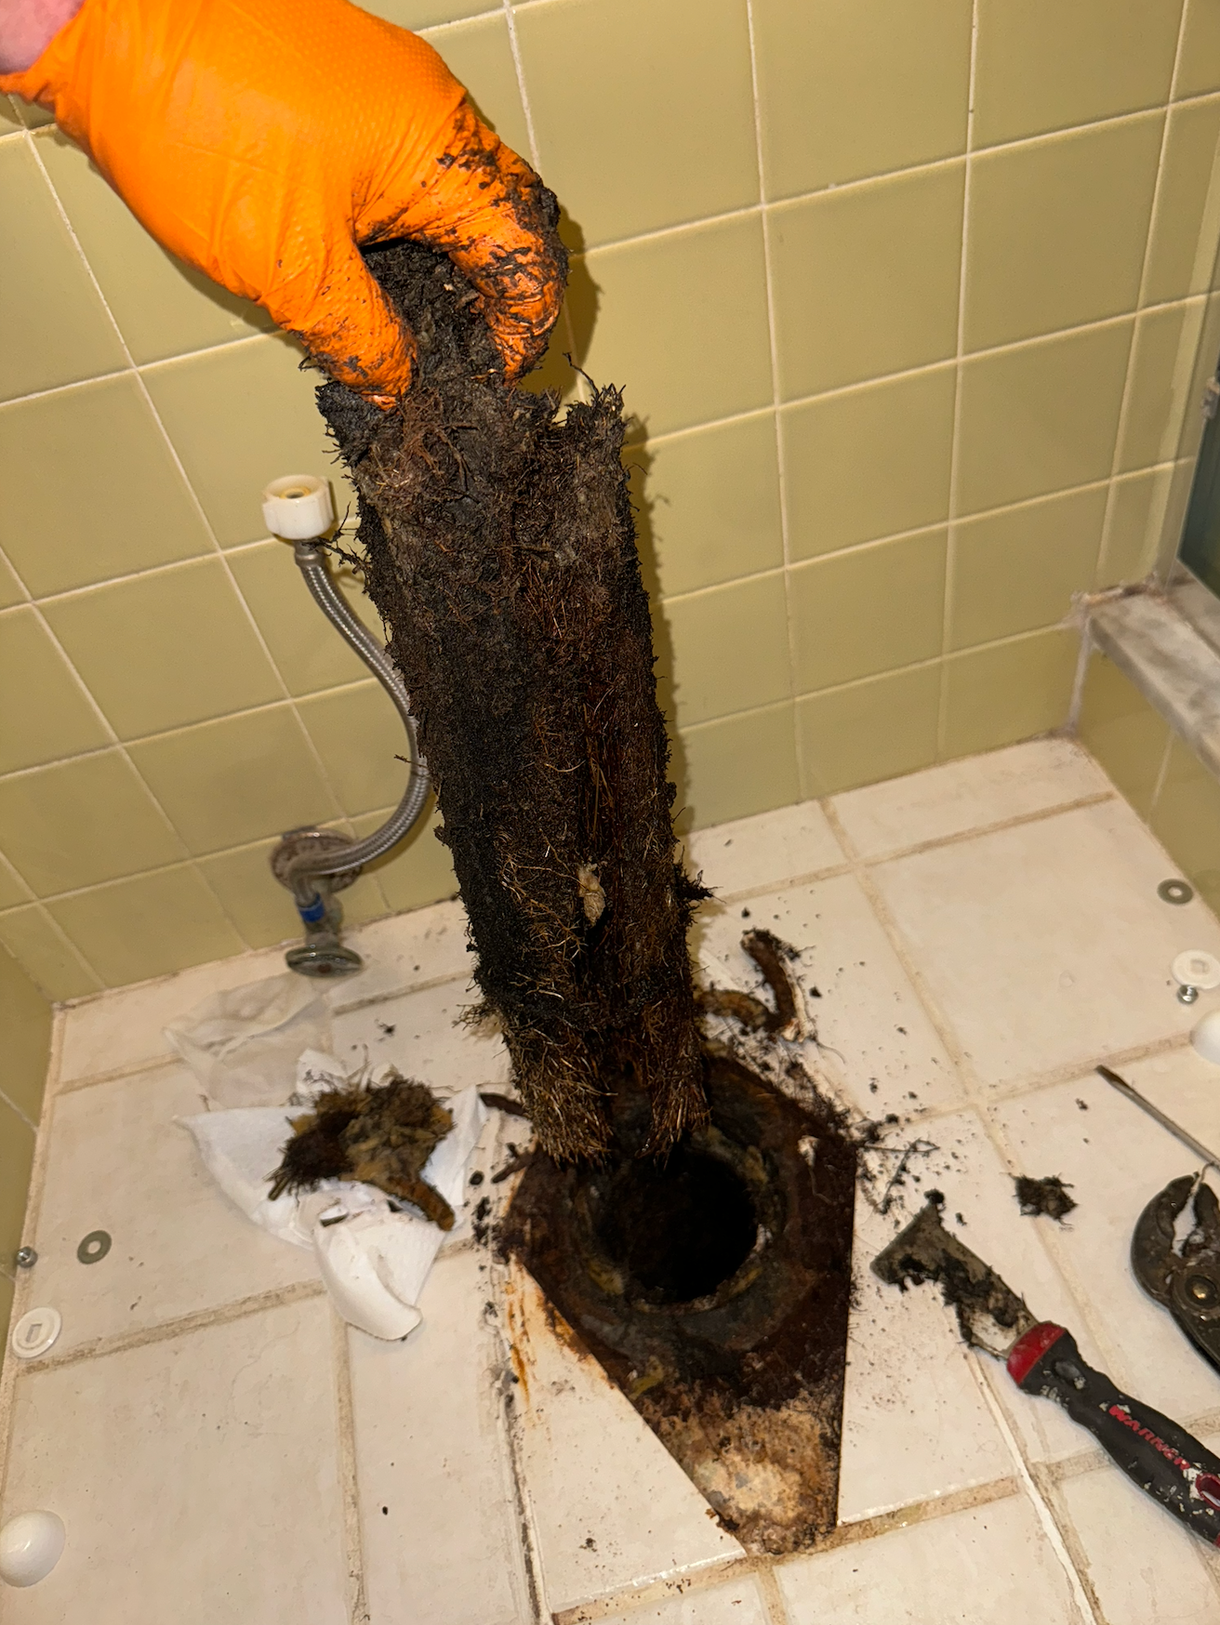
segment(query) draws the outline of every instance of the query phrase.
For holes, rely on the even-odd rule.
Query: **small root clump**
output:
[[[451,1206],[421,1175],[434,1148],[453,1126],[452,1114],[423,1083],[394,1076],[379,1086],[352,1085],[322,1092],[314,1099],[312,1110],[290,1121],[294,1133],[285,1145],[279,1170],[272,1176],[272,1200],[289,1191],[311,1190],[323,1179],[351,1180],[373,1185],[395,1199],[409,1202],[443,1230],[451,1230],[455,1219]]]
[[[629,1078],[651,1097],[650,1153],[664,1151],[706,1116],[702,1058],[686,938],[695,903],[704,894],[675,861],[666,729],[656,700],[649,605],[640,574],[632,512],[620,455],[624,432],[621,395],[606,387],[559,418],[557,398],[507,384],[472,290],[446,257],[418,244],[402,242],[366,251],[367,264],[420,343],[417,381],[395,411],[384,414],[335,382],[319,389],[319,403],[358,491],[364,584],[390,632],[389,649],[409,689],[469,922],[483,1007],[501,1026],[520,1092],[544,1150],[561,1161],[602,1156],[612,1140],[608,1100],[615,1079]]]
[[[1067,1185],[1057,1176],[1034,1178],[1026,1176],[1016,1176],[1014,1180],[1015,1194],[1021,1213],[1026,1216],[1048,1216],[1061,1224],[1079,1204],[1068,1194],[1071,1187]]]

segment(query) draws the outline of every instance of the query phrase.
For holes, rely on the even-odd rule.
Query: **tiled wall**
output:
[[[0,1126],[0,1339],[7,1325],[13,1290],[14,1254],[20,1242],[36,1125],[39,1119],[49,1056],[52,1014],[49,1002],[10,955],[0,946]]]
[[[596,380],[622,384],[635,417],[643,530],[685,817],[700,825],[862,783],[1042,731],[1065,721],[1078,640],[1062,623],[1072,592],[1145,575],[1181,512],[1197,430],[1191,401],[1220,341],[1211,277],[1220,201],[1212,176],[1220,124],[1220,3],[1193,0],[733,0],[377,0],[372,9],[430,36],[509,143],[529,154],[565,201],[575,258],[568,310],[543,376],[568,386],[567,349]],[[257,494],[272,475],[327,467],[327,447],[292,345],[156,249],[73,147],[15,107],[0,137],[0,215],[5,227],[0,408],[0,688],[0,936],[52,997],[69,997],[285,937],[293,912],[265,869],[276,832],[313,819],[366,831],[397,798],[403,774],[393,710],[309,603],[284,547],[263,536]],[[424,902],[453,889],[445,852],[426,832],[347,894],[355,918]]]
[[[1097,758],[1121,792],[1147,822],[1177,864],[1216,913],[1220,913],[1220,783],[1128,679],[1100,652],[1092,653],[1085,681],[1078,736]]]

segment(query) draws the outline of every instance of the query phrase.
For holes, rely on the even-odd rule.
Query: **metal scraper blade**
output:
[[[918,1214],[873,1261],[872,1270],[881,1280],[905,1290],[909,1284],[935,1280],[941,1287],[945,1301],[954,1308],[964,1341],[999,1358],[1005,1358],[1018,1339],[1038,1322],[1023,1301],[985,1262],[945,1229],[941,1217],[941,1201],[930,1195]]]

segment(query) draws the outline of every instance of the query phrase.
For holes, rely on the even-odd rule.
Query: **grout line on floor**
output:
[[[343,1536],[349,1625],[370,1625],[371,1615],[368,1608],[364,1572],[362,1532],[358,1485],[356,1445],[348,1327],[331,1302],[329,1316],[333,1356],[338,1454],[343,1522]]]
[[[514,1371],[513,1335],[511,1329],[514,1312],[508,1265],[490,1258],[489,1283],[498,1312],[489,1326],[488,1336],[494,1350],[494,1365],[499,1402],[497,1409],[502,1455],[508,1470],[520,1565],[519,1578],[525,1589],[530,1625],[548,1625],[560,1615],[552,1615],[547,1605],[544,1573],[536,1524],[523,1457],[524,1420],[517,1406],[516,1391],[521,1385]]]
[[[319,1277],[246,1297],[126,1333],[97,1337],[57,1355],[53,1352],[24,1364],[23,1375],[55,1370],[157,1343],[168,1341],[274,1309],[324,1296],[327,1288]]]
[[[1082,1623],[1092,1621],[1094,1625],[1107,1625],[1087,1577],[1087,1564],[1083,1564],[1084,1574],[1078,1566],[1081,1558],[1073,1556],[1060,1523],[1061,1516],[1076,1545],[1075,1530],[1063,1514],[1056,1516],[1056,1510],[1035,1475],[1036,1467],[1026,1462],[1018,1440],[981,1367],[980,1355],[970,1348],[967,1352],[967,1362],[985,1404],[999,1430],[1017,1471],[1017,1475],[1031,1503],[1046,1538],[1062,1567]]]
[[[760,1594],[768,1625],[790,1625],[790,1618],[774,1567],[771,1563],[759,1563],[753,1573]]]
[[[86,1073],[59,1080],[53,1092],[55,1098],[100,1084],[113,1082],[170,1066],[187,1065],[176,1051],[166,1050],[155,1056],[142,1058],[108,1072]],[[469,977],[464,972],[415,982],[332,1007],[332,1018],[345,1015],[413,994],[433,990],[458,981],[469,987]],[[121,993],[126,989],[117,989],[110,992]]]
[[[982,1484],[965,1487],[853,1521],[839,1524],[813,1548],[778,1557],[732,1556],[637,1587],[627,1587],[572,1606],[551,1616],[554,1625],[592,1625],[606,1618],[728,1584],[744,1575],[773,1575],[779,1568],[873,1539],[918,1524],[934,1521],[1019,1495],[1022,1486],[1015,1474]],[[785,1616],[781,1614],[779,1625],[785,1625]]]
[[[905,858],[1039,822],[1060,815],[1121,799],[1116,791],[1102,790],[1045,808],[1036,809],[965,830],[927,839],[908,846],[861,858],[859,862],[871,867]]]

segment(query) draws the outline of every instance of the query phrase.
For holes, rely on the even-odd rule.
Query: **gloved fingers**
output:
[[[563,301],[568,257],[557,232],[557,202],[530,167],[489,129],[465,100],[456,108],[429,184],[421,188],[417,176],[399,210],[382,197],[377,224],[359,233],[365,241],[404,236],[420,238],[447,253],[481,296],[482,310],[511,382],[540,359]]]
[[[387,410],[411,385],[417,357],[415,336],[396,316],[349,236],[332,239],[322,262],[286,278],[264,293],[261,302],[279,326],[298,339],[331,377]]]

